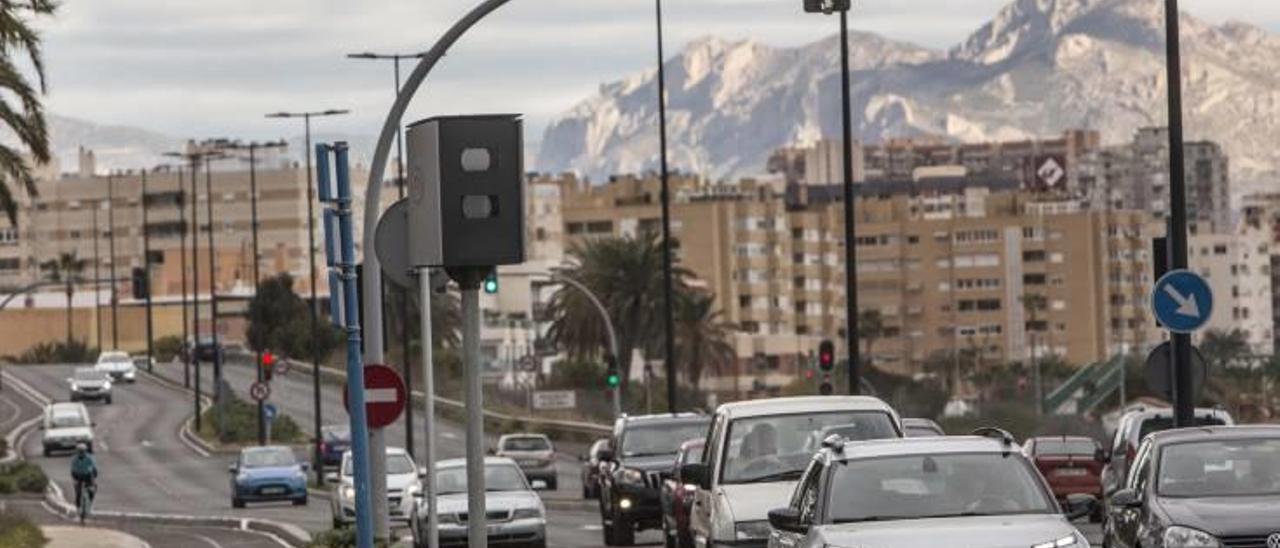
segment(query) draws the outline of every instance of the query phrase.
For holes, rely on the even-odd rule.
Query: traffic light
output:
[[[620,386],[621,380],[616,359],[613,355],[609,354],[605,356],[606,368],[606,374],[605,379],[606,387],[611,390],[616,389]]]
[[[832,382],[832,374],[835,364],[835,347],[833,342],[829,340],[824,340],[820,343],[818,355],[818,365],[819,369],[822,373],[822,378],[818,388],[821,395],[830,395],[834,393],[834,386]]]
[[[499,284],[496,270],[492,270],[483,282],[483,289],[486,294],[497,294],[499,289]]]
[[[268,351],[263,353],[261,366],[263,370],[264,379],[268,381],[272,380],[273,372],[276,361],[275,355]]]
[[[143,300],[149,298],[149,281],[146,269],[141,267],[134,267],[131,272],[132,292],[134,299]]]
[[[851,9],[851,0],[803,0],[804,11],[808,13],[820,13],[829,14],[840,11],[847,11]]]

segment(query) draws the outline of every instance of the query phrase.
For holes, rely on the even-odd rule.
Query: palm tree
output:
[[[6,91],[18,104],[0,100],[0,124],[9,128],[17,137],[18,147],[0,144],[0,205],[12,225],[17,225],[17,207],[11,186],[17,185],[31,195],[37,194],[34,177],[24,153],[36,163],[45,165],[51,158],[47,127],[39,95],[47,90],[40,35],[30,26],[29,15],[51,15],[57,10],[57,3],[52,0],[27,0],[23,2],[0,1],[0,90]],[[26,56],[38,78],[39,92],[33,87],[24,71],[14,61],[14,56]]]
[[[604,238],[573,245],[569,252],[570,265],[563,274],[584,284],[601,300],[613,323],[618,341],[618,361],[622,392],[625,396],[629,383],[633,351],[637,348],[648,349],[657,346],[663,327],[663,278],[661,241],[646,235],[640,237]],[[548,304],[548,312],[553,319],[548,336],[575,358],[595,357],[606,347],[607,339],[599,314],[586,297],[572,287],[564,286],[555,293]],[[684,280],[689,274],[687,270],[677,267],[672,270],[677,295],[684,290]]]
[[[857,331],[858,331],[858,338],[865,343],[863,355],[861,361],[868,366],[874,365],[874,360],[872,354],[873,345],[880,338],[884,336],[885,328],[883,317],[879,310],[871,309],[859,311]]]
[[[733,362],[736,352],[729,340],[734,327],[723,320],[722,312],[714,307],[715,297],[707,292],[692,290],[679,295],[675,302],[675,330],[677,355],[685,365],[685,372],[694,391],[698,390],[704,371],[709,367],[712,372],[717,374]]]
[[[72,312],[72,301],[74,290],[74,284],[82,280],[83,272],[87,266],[88,260],[79,259],[74,252],[62,252],[56,258],[42,263],[41,268],[46,271],[49,280],[55,282],[61,282],[65,284],[66,303],[66,327],[67,331],[66,340],[68,348],[73,344]]]

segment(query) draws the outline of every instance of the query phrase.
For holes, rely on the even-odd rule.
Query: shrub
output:
[[[37,465],[24,461],[20,461],[0,468],[0,493],[12,493],[17,492],[38,494],[43,492],[48,483],[48,479],[43,470]]]
[[[180,336],[165,336],[155,341],[154,346],[154,357],[157,362],[165,362],[172,361],[175,356],[179,355],[183,347],[183,342]]]
[[[79,341],[74,341],[69,345],[64,342],[51,342],[39,343],[29,348],[20,355],[12,359],[17,363],[26,364],[73,363],[91,363],[95,361],[99,353],[98,349]]]
[[[39,548],[45,546],[48,542],[37,525],[24,515],[16,511],[0,508],[0,548]]]
[[[317,534],[313,536],[313,540],[306,546],[309,548],[354,548],[357,546],[356,541],[356,533],[354,528],[340,528],[326,531]],[[384,541],[375,541],[375,548],[387,548],[388,544]]]
[[[198,435],[207,440],[217,440],[222,443],[237,444],[253,443],[257,441],[257,405],[238,398],[230,388],[223,389],[225,412],[222,414],[226,422],[222,432],[222,438],[218,439],[219,426],[218,421],[220,413],[218,405],[211,406],[203,411],[202,427]],[[308,438],[296,422],[290,416],[280,413],[271,424],[272,442],[285,444],[306,442]]]

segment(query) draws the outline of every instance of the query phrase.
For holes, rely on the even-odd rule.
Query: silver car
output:
[[[542,482],[546,489],[553,490],[557,489],[556,453],[552,442],[546,435],[525,433],[521,434],[510,434],[501,436],[497,445],[496,456],[510,458],[519,466],[531,484],[535,482]]]
[[[485,461],[486,515],[489,546],[546,548],[546,512],[541,498],[533,491],[521,470],[512,459],[499,457],[487,457]],[[464,458],[439,461],[436,466],[437,511],[440,548],[468,546],[468,512],[466,467]],[[427,517],[427,505],[425,500],[419,500],[413,517],[415,546],[426,547]]]
[[[902,438],[900,418],[891,407],[877,398],[853,396],[823,396],[767,399],[723,404],[715,412],[702,463],[685,464],[681,469],[682,482],[697,486],[690,518],[690,530],[695,546],[765,547],[770,534],[768,511],[786,504],[796,484],[818,448],[813,436],[833,427],[840,431],[855,433],[861,439]]]
[[[94,368],[85,367],[76,369],[72,377],[67,379],[70,394],[69,399],[73,402],[91,400],[98,400],[108,404],[112,404],[112,382],[107,374]]]
[[[1087,540],[1069,521],[1089,514],[1098,502],[1088,495],[1073,498],[1071,515],[1064,515],[1046,484],[1032,463],[1021,454],[1009,435],[994,438],[970,436],[851,442],[835,436],[812,459],[786,505],[768,513],[771,529],[768,548],[897,548],[923,546],[962,546],[968,548],[1090,548]]]
[[[410,522],[416,497],[420,497],[421,487],[421,479],[426,476],[420,471],[405,449],[394,447],[386,447],[386,483],[390,521],[406,523]],[[328,481],[337,483],[331,500],[332,524],[336,529],[353,522],[356,517],[354,471],[352,454],[349,450],[344,453],[337,477],[331,474]]]
[[[94,368],[99,370],[109,375],[113,381],[131,383],[136,382],[137,368],[133,359],[127,353],[119,351],[107,351],[101,353]]]
[[[44,409],[43,419],[40,427],[43,432],[42,438],[43,454],[47,458],[56,450],[74,450],[78,444],[85,444],[89,452],[93,451],[94,443],[93,422],[86,407],[81,403],[53,403]]]

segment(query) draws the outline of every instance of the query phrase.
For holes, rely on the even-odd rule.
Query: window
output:
[[[1218,244],[1213,247],[1213,255],[1226,255],[1228,251],[1228,246],[1224,244]]]
[[[977,244],[997,242],[1000,240],[1000,233],[996,230],[974,230],[970,231],[962,231],[955,233],[955,242],[958,244]]]
[[[997,289],[1001,287],[1001,280],[997,278],[984,278],[980,279],[960,279],[956,281],[956,288],[960,291],[973,291]]]
[[[586,227],[586,231],[591,234],[613,234],[613,221],[596,221],[587,223]]]
[[[752,296],[739,296],[739,307],[744,309],[751,308],[752,304]]]
[[[0,258],[0,271],[13,271],[20,270],[21,266],[21,260],[18,258]]]
[[[585,233],[585,224],[580,222],[572,222],[566,224],[566,232],[571,235],[579,235]]]
[[[18,243],[19,239],[19,230],[15,227],[8,227],[10,228],[0,229],[0,245],[13,245]]]
[[[1025,274],[1023,280],[1024,285],[1045,285],[1047,281],[1047,276],[1042,273],[1034,273],[1030,274]]]
[[[1024,251],[1023,256],[1023,262],[1043,262],[1046,258],[1046,252],[1042,250],[1032,250],[1030,251]]]

